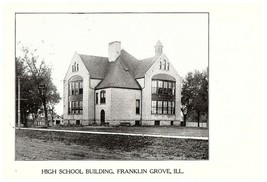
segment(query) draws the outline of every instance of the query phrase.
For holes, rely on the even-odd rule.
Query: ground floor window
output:
[[[140,114],[140,100],[136,100],[136,114]]]
[[[136,120],[135,122],[135,126],[140,126],[141,125],[140,120]]]
[[[151,107],[151,113],[154,114],[175,114],[175,102],[173,101],[156,101],[152,100]]]
[[[160,125],[160,121],[158,120],[155,121],[155,126],[159,126]]]

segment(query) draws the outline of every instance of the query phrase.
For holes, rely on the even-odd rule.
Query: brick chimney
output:
[[[121,52],[121,42],[119,41],[116,41],[109,43],[108,53],[108,57],[110,62],[114,61],[120,56]]]

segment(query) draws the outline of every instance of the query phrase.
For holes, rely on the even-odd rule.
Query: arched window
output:
[[[160,62],[160,69],[162,69],[162,62]]]
[[[100,104],[105,104],[106,102],[106,91],[102,90],[100,93]]]
[[[169,63],[167,63],[167,70],[169,70]]]
[[[166,70],[166,60],[164,60],[164,70]]]
[[[79,64],[77,62],[77,71],[79,71]]]

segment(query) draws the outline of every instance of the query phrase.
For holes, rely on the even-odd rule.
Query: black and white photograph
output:
[[[124,12],[101,12],[45,13],[17,12],[15,18],[15,97],[16,105],[15,161],[83,160],[209,160],[209,124],[209,84],[209,12]]]
[[[0,80],[1,118],[2,136],[1,160],[2,166],[0,175],[1,181],[61,181],[181,181],[266,181],[267,156],[266,135],[266,89],[266,45],[266,19],[267,5],[264,0],[230,1],[219,0],[209,1],[204,0],[194,1],[174,0],[141,2],[137,1],[129,3],[88,0],[83,2],[59,3],[49,0],[39,3],[7,2],[3,0],[0,16],[2,35],[0,70],[2,76]]]

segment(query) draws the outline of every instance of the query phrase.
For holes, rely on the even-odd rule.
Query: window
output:
[[[79,94],[83,94],[83,82],[79,82]]]
[[[72,66],[72,72],[80,71],[79,70],[79,64],[75,62]]]
[[[162,63],[160,60],[160,64],[159,69],[165,70],[169,70],[169,63],[164,59]]]
[[[163,84],[164,82],[163,86],[164,86],[163,94],[168,94],[168,82],[164,81]]]
[[[172,95],[175,95],[175,83],[173,83],[172,88]]]
[[[171,114],[175,114],[175,102],[172,102],[171,113]]]
[[[164,70],[166,70],[166,60],[164,60]]]
[[[158,114],[162,114],[162,101],[158,101],[157,104],[158,108],[157,106],[157,112]]]
[[[168,86],[167,93],[168,95],[172,95],[172,91],[173,87],[172,89],[173,83],[172,82],[168,82]]]
[[[136,114],[140,114],[140,100],[136,100]]]
[[[71,102],[68,102],[68,114],[72,113],[71,112]]]
[[[73,82],[70,82],[69,85],[69,95],[82,95],[83,93],[83,82],[81,81],[77,81]]]
[[[83,101],[79,101],[79,114],[82,114],[83,112]]]
[[[157,81],[156,80],[152,80],[152,94],[158,93],[157,92]]]
[[[100,104],[105,104],[106,102],[106,92],[105,91],[101,91],[100,94]]]
[[[151,104],[151,113],[154,114],[162,114],[167,115],[167,114],[171,115],[175,114],[175,81],[165,80],[160,80],[152,79],[151,96],[152,103]]]
[[[75,95],[78,95],[79,93],[79,82],[75,82]]]
[[[167,111],[168,108],[167,107],[167,101],[163,101],[163,114],[167,114],[168,109]]]
[[[96,93],[96,104],[98,104],[98,93]]]
[[[68,102],[68,113],[71,114],[82,114],[83,112],[83,101],[70,101],[72,102]]]
[[[168,101],[168,114],[171,114],[172,112],[172,102]]]
[[[69,80],[68,85],[69,86],[68,91],[69,95],[68,96],[68,114],[82,114],[83,112],[83,79],[82,77],[78,75],[75,75]],[[73,64],[73,68],[74,70],[74,66]]]
[[[158,94],[162,94],[163,92],[163,82],[162,81],[158,81]]]
[[[152,101],[152,114],[156,114],[157,112],[157,107],[155,106],[157,106],[156,102],[157,104],[157,101]]]

